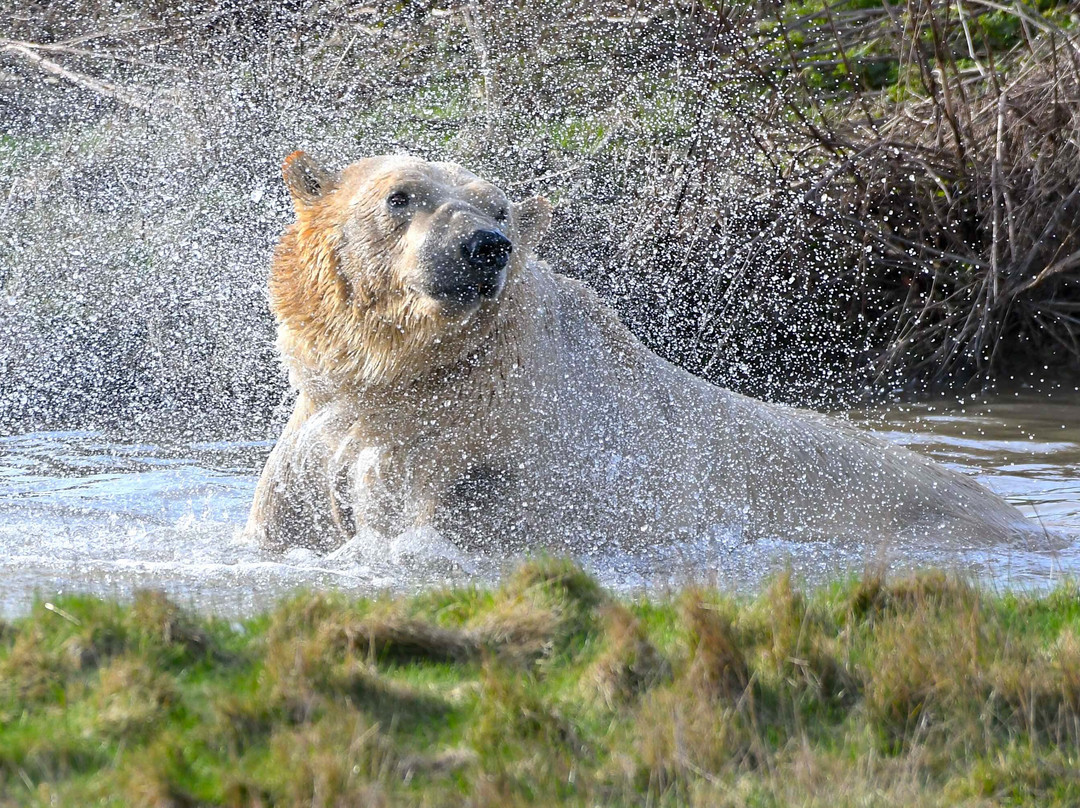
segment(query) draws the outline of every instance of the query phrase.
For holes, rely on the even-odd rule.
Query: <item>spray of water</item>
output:
[[[555,222],[539,252],[559,271],[588,280],[646,344],[664,356],[722,385],[770,398],[812,405],[853,386],[863,349],[853,276],[843,268],[853,235],[781,124],[783,86],[766,82],[736,56],[758,23],[753,6],[704,3],[544,0],[527,4],[309,0],[262,4],[200,0],[177,3],[6,0],[0,14],[0,434],[61,427],[108,428],[125,436],[117,443],[82,434],[8,439],[2,451],[7,477],[18,484],[2,501],[8,579],[27,578],[19,598],[59,568],[73,586],[158,575],[164,586],[178,579],[175,566],[195,553],[206,563],[184,574],[181,592],[225,591],[220,580],[251,593],[269,579],[279,588],[320,575],[348,575],[370,587],[401,578],[399,569],[310,560],[304,575],[261,577],[265,559],[229,542],[250,498],[256,471],[292,404],[275,352],[265,290],[273,244],[292,215],[279,175],[282,157],[300,147],[338,168],[364,155],[400,151],[464,164],[519,198],[542,193],[555,203]],[[728,536],[684,559],[603,559],[613,582],[645,582],[649,571],[712,568]],[[751,580],[761,558],[727,548],[722,567],[733,579]],[[165,495],[148,514],[131,487]],[[192,439],[218,434],[232,442],[194,446]],[[137,433],[159,436],[146,445],[130,443]]]
[[[70,422],[128,426],[142,420],[267,431],[286,392],[273,356],[264,289],[272,244],[290,215],[278,173],[282,157],[299,146],[338,167],[367,154],[401,151],[463,163],[519,197],[542,192],[556,203],[556,223],[541,252],[561,271],[587,279],[617,307],[630,327],[659,353],[719,382],[767,396],[797,400],[839,385],[852,350],[840,341],[831,311],[843,302],[843,290],[829,290],[832,233],[812,206],[751,149],[761,115],[746,113],[771,102],[727,56],[742,34],[729,18],[695,4],[621,4],[554,0],[523,9],[499,3],[271,4],[265,8],[193,3],[105,10],[94,3],[18,7],[2,32],[0,187],[5,191],[0,231],[2,422],[9,428]]]

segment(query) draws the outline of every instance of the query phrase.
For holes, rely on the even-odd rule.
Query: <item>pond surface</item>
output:
[[[511,560],[499,554],[426,554],[422,546],[395,559],[377,542],[324,558],[300,549],[281,557],[263,553],[240,537],[258,472],[273,443],[175,440],[163,437],[147,442],[130,442],[96,432],[52,432],[0,437],[0,615],[23,613],[33,599],[69,591],[126,597],[137,588],[162,588],[186,606],[227,614],[247,614],[298,588],[335,587],[357,592],[410,589],[446,583],[492,582]],[[1049,398],[1013,398],[963,407],[925,404],[848,413],[853,422],[977,477],[1061,539],[1044,546],[996,546],[946,551],[926,544],[871,548],[821,542],[712,540],[691,546],[663,547],[633,554],[576,548],[577,558],[607,586],[630,593],[699,579],[740,591],[752,591],[776,571],[789,567],[810,585],[883,564],[896,572],[932,565],[961,570],[999,587],[1042,588],[1080,573],[1080,394]]]

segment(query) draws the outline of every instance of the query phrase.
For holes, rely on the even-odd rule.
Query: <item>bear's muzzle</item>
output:
[[[487,229],[476,229],[464,238],[441,260],[435,259],[424,287],[427,294],[438,301],[470,307],[482,301],[497,298],[506,281],[506,271],[513,248],[512,243],[500,233]]]
[[[511,243],[504,235],[492,230],[479,229],[472,233],[461,245],[461,254],[481,297],[493,297],[500,291],[503,279],[502,274],[507,265],[513,248]]]

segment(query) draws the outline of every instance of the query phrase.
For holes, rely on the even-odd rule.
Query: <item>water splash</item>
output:
[[[126,597],[136,588],[160,587],[182,602],[229,614],[249,613],[298,588],[334,587],[365,594],[387,589],[410,591],[430,585],[495,582],[512,559],[504,555],[444,546],[424,536],[401,536],[389,553],[383,537],[362,535],[326,557],[301,549],[279,556],[267,555],[240,539],[258,472],[272,444],[266,441],[195,441],[184,439],[125,442],[98,432],[53,432],[0,439],[0,572],[6,583],[0,596],[0,615],[24,612],[35,592],[79,591]],[[600,543],[581,542],[572,553],[608,587],[631,593],[706,579],[736,591],[754,591],[770,575],[788,567],[812,585],[883,564],[897,572],[932,565],[959,567],[997,586],[1042,588],[1080,572],[1080,552],[1073,543],[1044,547],[1000,546],[942,550],[924,541],[885,548],[855,547],[844,542],[808,543],[789,536],[747,543],[734,531],[719,531],[687,543],[660,542],[637,553],[617,553]],[[971,474],[1064,537],[1080,537],[1080,478],[1075,471],[1080,457],[1080,399],[1049,406],[1044,401],[1004,402],[963,412],[927,411],[933,405],[856,413],[859,419],[879,426],[878,432]]]
[[[273,434],[287,390],[274,356],[264,288],[272,245],[291,216],[278,171],[283,156],[300,147],[339,167],[365,154],[399,151],[461,162],[520,197],[543,192],[556,202],[555,225],[541,251],[559,270],[587,279],[615,304],[633,330],[662,355],[730,386],[779,399],[800,400],[840,384],[849,358],[828,310],[838,297],[820,293],[830,277],[829,229],[804,198],[745,148],[755,134],[744,111],[770,102],[726,56],[739,40],[737,24],[719,13],[658,3],[628,15],[623,5],[556,0],[524,12],[499,4],[406,3],[357,8],[330,3],[217,6],[194,1],[179,6],[86,8],[63,15],[31,3],[0,34],[23,50],[0,47],[7,78],[0,86],[0,100],[11,113],[0,121],[0,367],[0,431],[47,426],[185,422],[198,431],[242,428],[253,436]],[[60,78],[26,57],[27,48],[77,77]]]

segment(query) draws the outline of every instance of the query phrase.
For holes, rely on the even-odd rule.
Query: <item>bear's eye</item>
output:
[[[387,197],[386,203],[389,208],[396,210],[400,210],[408,206],[410,201],[410,197],[408,193],[403,191],[395,191]]]
[[[506,207],[502,207],[496,212],[494,217],[495,221],[502,223],[507,221],[508,215],[508,210]]]

